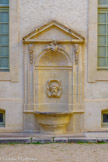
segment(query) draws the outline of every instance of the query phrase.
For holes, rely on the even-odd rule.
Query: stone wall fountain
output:
[[[24,125],[25,129],[30,129],[34,130],[36,129],[43,133],[54,134],[65,133],[69,124],[69,120],[73,118],[72,117],[74,112],[74,108],[82,114],[83,112],[82,107],[82,101],[80,107],[74,105],[76,98],[78,94],[74,94],[74,92],[78,91],[78,87],[80,87],[77,82],[75,82],[76,78],[80,74],[74,69],[74,65],[78,67],[78,57],[80,48],[80,44],[84,42],[83,38],[69,29],[59,23],[55,21],[51,21],[51,22],[36,30],[24,38],[25,48],[25,89],[24,120]],[[81,80],[82,73],[80,73]]]

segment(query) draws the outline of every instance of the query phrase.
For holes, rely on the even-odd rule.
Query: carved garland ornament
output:
[[[74,49],[75,59],[75,63],[77,66],[78,62],[79,52],[79,46],[78,45],[74,45]]]
[[[59,80],[49,80],[51,81],[47,81],[47,96],[50,98],[60,98],[62,94],[62,92],[61,81]]]
[[[33,54],[34,50],[33,52],[34,45],[32,44],[31,43],[28,47],[29,53],[29,58],[30,64],[33,64]]]
[[[56,41],[52,41],[52,42],[46,45],[43,49],[45,51],[52,50],[50,51],[57,52],[58,50],[63,51],[64,51],[64,49],[62,45],[60,45],[60,43]]]

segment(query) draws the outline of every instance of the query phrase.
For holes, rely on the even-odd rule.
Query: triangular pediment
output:
[[[48,41],[52,41],[52,40],[68,42],[68,41],[79,42],[79,43],[84,42],[84,38],[75,32],[71,29],[70,29],[65,26],[61,24],[56,21],[54,21],[54,20],[44,25],[39,28],[35,29],[35,31],[34,31],[26,36],[25,36],[23,40],[24,40],[25,43],[29,42],[33,43],[34,42]]]

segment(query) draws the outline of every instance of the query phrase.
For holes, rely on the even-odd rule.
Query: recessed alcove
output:
[[[40,55],[39,60],[37,59],[35,70],[34,72],[36,77],[35,80],[36,83],[35,86],[36,89],[35,94],[36,97],[37,95],[38,101],[36,99],[35,103],[38,110],[38,111],[43,112],[61,112],[67,111],[69,110],[68,103],[69,88],[72,90],[72,87],[69,87],[69,76],[70,74],[72,77],[72,63],[70,67],[69,65],[71,64],[68,62],[72,62],[72,60],[70,61],[68,57],[62,52],[59,52],[59,46],[56,47],[58,48],[57,50],[55,45],[53,45],[54,50],[53,52],[52,48],[47,51],[46,50]],[[55,95],[55,97],[50,97],[47,95],[48,89],[49,88],[49,91],[53,91],[58,89],[57,95],[60,93],[62,93],[63,94],[58,97]],[[48,85],[49,80],[53,85]],[[59,92],[60,91],[59,89],[61,86],[62,92]],[[49,87],[47,86],[51,86]]]
[[[51,51],[50,49],[50,51],[46,53],[40,58],[39,62],[39,66],[53,66],[51,67],[55,66],[53,67],[57,66],[59,67],[62,66],[68,66],[68,61],[65,55],[57,51]]]

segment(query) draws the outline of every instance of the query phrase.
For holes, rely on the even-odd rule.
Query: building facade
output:
[[[108,64],[108,0],[64,0],[60,1],[48,0],[18,0],[0,0],[0,132],[26,132],[30,131],[37,132],[44,131],[50,129],[49,132],[62,132],[63,130],[69,132],[103,132],[108,131]],[[59,129],[63,123],[67,126],[61,130]],[[53,124],[57,124],[57,130],[54,130]]]

